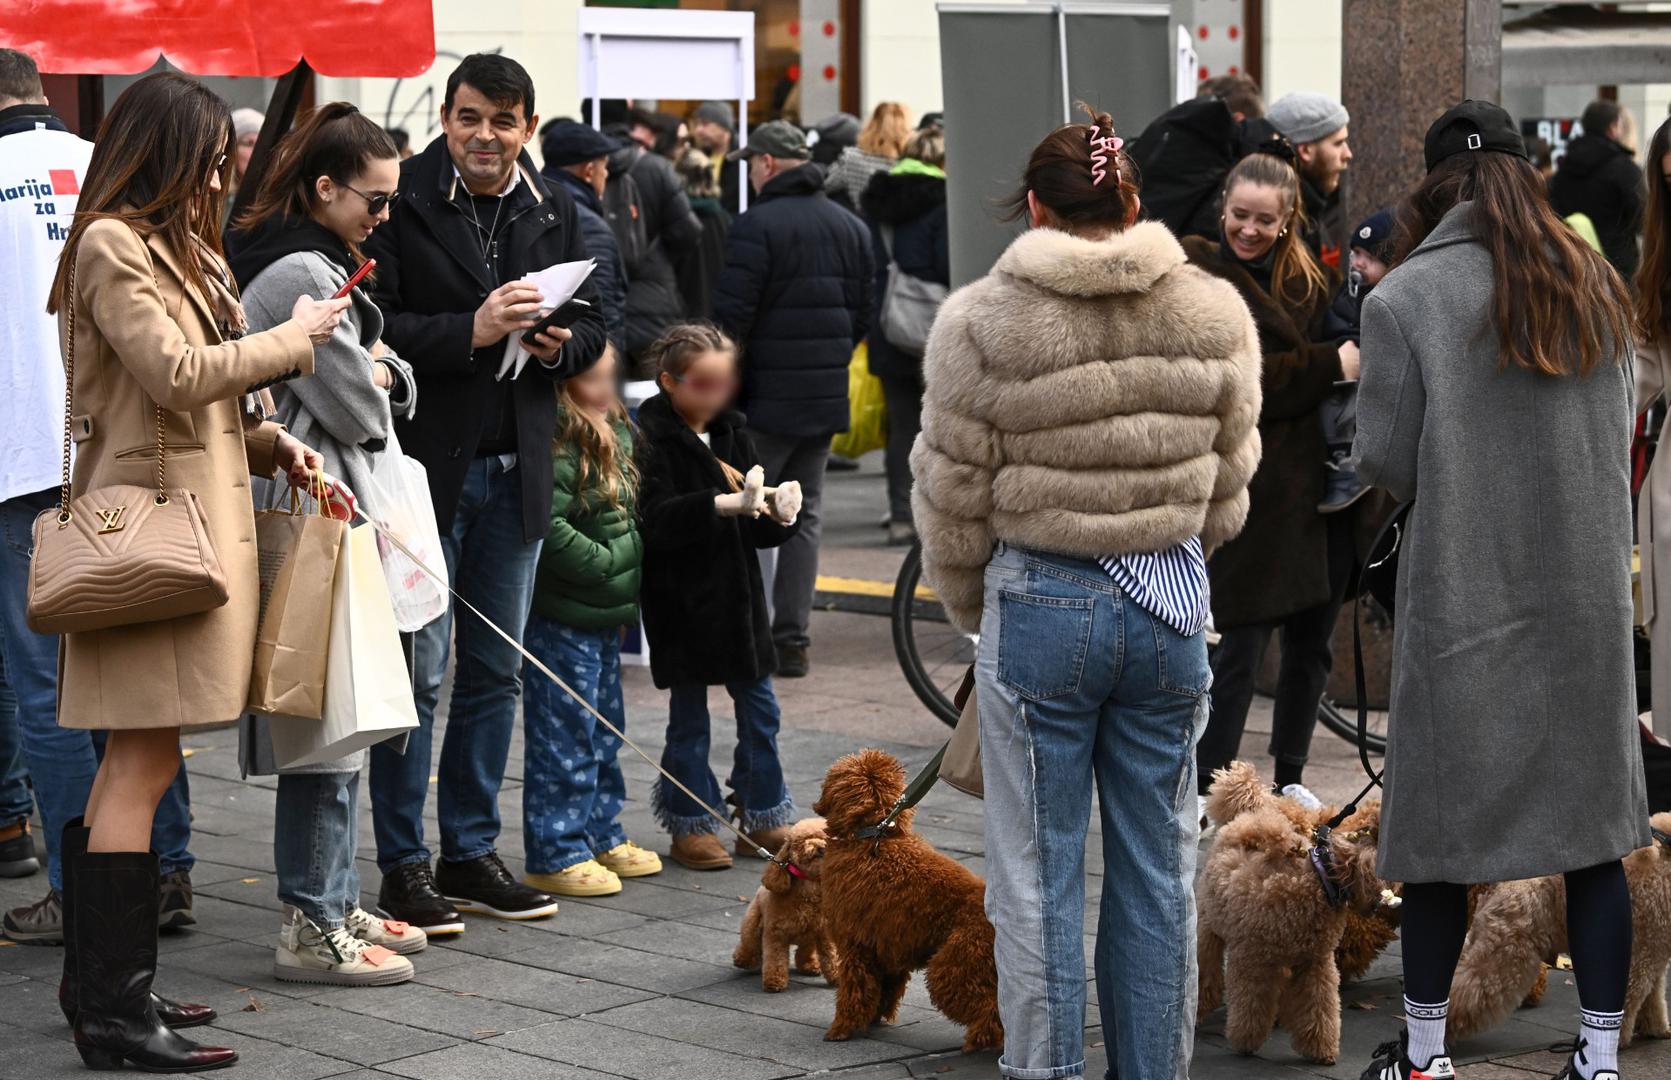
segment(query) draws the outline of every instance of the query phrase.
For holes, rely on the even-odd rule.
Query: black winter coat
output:
[[[779,546],[798,530],[798,524],[785,527],[765,516],[755,519],[718,516],[713,497],[731,491],[719,464],[721,459],[744,473],[760,461],[739,412],[726,413],[709,425],[711,451],[675,412],[666,394],[658,394],[640,406],[638,455],[640,532],[644,547],[640,604],[651,651],[652,676],[656,687],[754,682],[775,672],[776,659],[757,550]]]
[[[677,267],[678,284],[690,318],[712,320],[714,287],[725,262],[728,235],[733,218],[718,199],[711,197],[698,197],[691,200],[692,207],[704,229],[699,243],[680,257]]]
[[[566,170],[549,166],[541,173],[549,188],[566,190],[574,198],[582,237],[588,256],[598,263],[591,276],[597,288],[609,340],[619,349],[624,349],[624,326],[626,291],[626,276],[615,232],[604,217],[603,204],[596,192],[588,183]]]
[[[948,218],[945,178],[921,174],[897,174],[882,172],[872,178],[861,199],[861,208],[872,229],[876,271],[873,297],[879,322],[881,305],[886,289],[890,252],[883,227],[893,228],[892,256],[905,274],[950,287]],[[868,362],[872,375],[897,379],[921,379],[922,357],[893,347],[878,328],[869,335]]]
[[[1325,266],[1343,272],[1350,262],[1345,246],[1347,225],[1345,215],[1344,188],[1338,187],[1331,195],[1324,195],[1313,186],[1310,180],[1301,175],[1301,186],[1307,221],[1304,236],[1312,251]]]
[[[1579,213],[1587,214],[1597,231],[1607,260],[1628,280],[1635,274],[1640,262],[1638,243],[1645,197],[1643,172],[1627,148],[1603,134],[1585,134],[1572,141],[1550,184],[1550,197],[1556,211],[1564,217]]]
[[[691,208],[680,179],[670,161],[635,144],[620,148],[610,159],[611,172],[619,171],[631,177],[637,187],[646,246],[636,266],[629,267],[625,330],[629,354],[639,357],[664,331],[687,318],[683,296],[679,290],[675,266],[683,254],[698,244],[703,229]]]
[[[771,179],[751,206],[731,227],[726,264],[715,289],[714,318],[743,348],[743,403],[752,429],[793,437],[816,437],[846,431],[849,424],[848,369],[854,347],[865,337],[871,323],[874,264],[870,232],[855,215],[838,207],[825,195],[823,170],[809,163]]]
[[[519,185],[507,197],[510,222],[499,229],[500,281],[493,281],[481,252],[477,228],[453,199],[459,182],[443,137],[438,136],[425,150],[401,163],[401,199],[393,204],[390,219],[367,239],[365,253],[378,262],[372,294],[385,316],[384,340],[412,366],[425,406],[395,425],[403,450],[425,465],[438,524],[444,535],[451,526],[465,478],[501,387],[496,378],[505,350],[504,340],[472,348],[474,314],[493,287],[553,264],[587,258],[574,202],[564,191],[548,192],[524,152]],[[589,368],[603,352],[606,333],[595,285],[589,279],[576,294],[594,307],[576,322],[553,367],[531,358],[513,387],[525,542],[532,543],[546,535],[553,480],[551,447],[556,423],[555,382]]]

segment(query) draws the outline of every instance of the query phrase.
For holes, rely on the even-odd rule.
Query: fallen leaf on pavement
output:
[[[247,1004],[239,1011],[258,1012],[265,1011],[265,1005],[257,998],[252,995]]]
[[[240,879],[242,884],[251,885],[259,883],[260,879],[255,877],[254,877]]]

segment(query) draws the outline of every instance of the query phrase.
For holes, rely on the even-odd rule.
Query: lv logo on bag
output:
[[[124,504],[98,509],[97,514],[102,523],[97,533],[101,535],[119,532],[125,527],[125,512],[127,508]]]

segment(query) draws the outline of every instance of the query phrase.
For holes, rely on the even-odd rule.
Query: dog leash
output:
[[[873,839],[872,854],[876,853],[882,840],[897,827],[897,820],[906,811],[915,807],[933,787],[939,778],[939,770],[949,744],[949,739],[910,782],[900,796],[895,801],[878,824],[861,828],[855,831],[849,838],[855,840]]]
[[[713,819],[732,833],[764,860],[779,866],[792,875],[807,880],[814,880],[788,859],[781,859],[758,844],[729,819],[707,804],[686,785],[663,768],[658,761],[636,744],[623,730],[612,723],[510,634],[496,624],[453,588],[450,581],[440,576],[420,559],[408,546],[383,525],[368,516],[356,506],[355,513],[405,556],[420,570],[438,584],[442,584],[456,601],[465,607],[518,652],[529,663],[565,693],[594,719],[653,767],[660,775],[698,805]]]

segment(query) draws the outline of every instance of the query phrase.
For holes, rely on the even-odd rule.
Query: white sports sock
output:
[[[1417,1003],[1405,996],[1404,1007],[1408,1034],[1407,1053],[1409,1061],[1418,1068],[1426,1068],[1434,1058],[1445,1054],[1445,1037],[1449,1000],[1436,1004]]]
[[[1581,1047],[1576,1056],[1575,1067],[1583,1080],[1591,1080],[1600,1072],[1611,1072],[1617,1075],[1618,1064],[1617,1059],[1619,1041],[1623,1018],[1623,1012],[1602,1013],[1581,1009]]]

